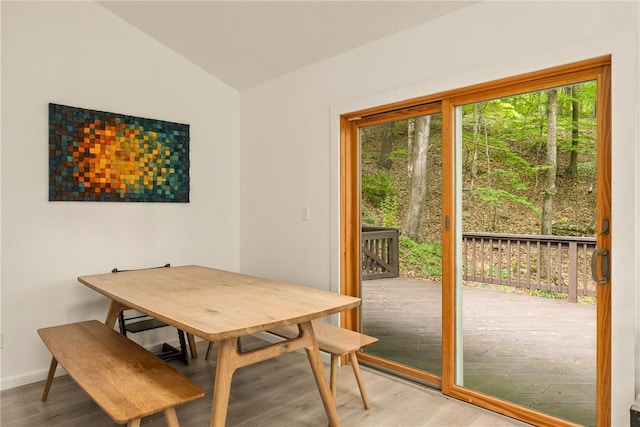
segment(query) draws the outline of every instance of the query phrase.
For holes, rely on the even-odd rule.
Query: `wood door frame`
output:
[[[598,218],[611,218],[611,55],[600,57],[480,84],[344,114],[340,118],[341,145],[340,150],[340,242],[341,246],[340,261],[341,293],[359,297],[360,277],[360,175],[358,132],[360,127],[425,114],[422,109],[435,104],[442,112],[442,224],[442,325],[442,378],[426,375],[420,371],[390,363],[386,367],[441,386],[443,394],[467,401],[499,413],[538,425],[571,426],[575,424],[455,385],[455,238],[455,155],[454,114],[456,106],[587,81],[597,81],[598,189],[597,210]],[[596,422],[599,427],[611,425],[611,281],[598,286],[597,295],[597,327]],[[342,317],[343,327],[360,330],[360,309],[352,310]],[[597,227],[597,247],[611,252],[611,233],[603,233],[601,220]],[[369,359],[367,355],[359,354],[361,359]]]

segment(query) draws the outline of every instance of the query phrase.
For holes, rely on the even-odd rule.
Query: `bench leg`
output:
[[[326,381],[326,374],[320,357],[319,348],[313,330],[311,320],[298,325],[300,333],[299,338],[310,338],[312,344],[306,347],[305,350],[323,403],[330,427],[339,427],[340,425],[334,399]]]
[[[179,424],[175,408],[171,407],[173,408],[168,408],[164,410],[164,413],[165,417],[168,427],[179,427]]]
[[[53,357],[52,357],[48,374],[42,398],[42,401],[46,401],[50,390],[56,369],[58,364],[57,360]]]
[[[133,420],[127,423],[127,427],[140,427],[141,419],[139,418],[134,420]]]
[[[349,353],[349,357],[353,370],[362,398],[365,409],[370,409],[370,405],[363,381],[361,375],[361,373],[357,359],[356,353],[354,352]]]
[[[335,400],[336,396],[337,382],[338,358],[338,356],[332,354],[331,357],[330,380],[330,387],[331,393]]]

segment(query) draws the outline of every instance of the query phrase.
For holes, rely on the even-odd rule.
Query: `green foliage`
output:
[[[586,162],[580,163],[580,165],[579,169],[586,173],[595,174],[597,165],[596,166],[596,161],[592,161],[590,162]]]
[[[553,299],[567,299],[568,295],[561,293],[556,292],[547,290],[529,289],[523,289],[522,292],[533,296],[541,297]]]
[[[361,221],[363,225],[370,226],[397,227],[398,205],[397,197],[389,195],[382,200],[378,209],[372,208],[366,204],[362,206]]]
[[[497,278],[505,280],[509,278],[509,271],[508,271],[503,268],[499,268],[496,266],[490,267],[492,268],[486,267],[485,270],[485,274],[490,277]]]
[[[580,106],[581,115],[594,115],[594,106],[596,105],[597,95],[597,86],[595,81],[589,81],[578,85],[578,98]]]
[[[372,175],[362,175],[362,198],[375,206],[380,206],[384,199],[395,194],[395,190],[391,176],[383,172],[378,172]]]
[[[362,207],[361,217],[362,225],[371,226],[380,226],[381,224],[380,220],[376,211],[369,208],[364,204]]]
[[[491,210],[484,221],[486,232],[513,228],[513,224],[500,224],[498,220],[505,219],[500,213],[514,211],[525,214],[529,228],[534,222],[533,217],[541,217],[544,176],[550,166],[546,164],[546,153],[548,122],[548,90],[542,90],[462,106],[462,158],[464,167],[463,178],[467,187],[472,191],[467,203],[484,202]],[[572,186],[576,191],[576,201],[580,196],[580,191],[586,191],[585,183],[596,181],[593,160],[596,148],[596,82],[586,82],[557,88],[558,100],[557,135],[557,176],[563,176],[571,162],[577,162],[577,175],[571,177],[572,181],[564,181],[562,189]],[[578,105],[577,138],[575,142],[573,108]],[[532,216],[523,211],[519,206],[525,206]],[[572,152],[579,156],[571,156]]]
[[[462,183],[466,213],[465,224],[477,230],[526,233],[539,230],[545,173],[551,167],[546,164],[548,90],[541,90],[462,106],[461,141]],[[407,146],[412,119],[404,119],[360,128],[362,172],[362,220],[365,225],[396,227],[406,214],[408,199],[407,191],[408,183],[405,166],[409,156]],[[559,191],[564,190],[562,206],[570,205],[566,200],[576,194],[576,206],[579,198],[592,197],[589,182],[595,183],[596,115],[596,82],[587,82],[576,85],[558,88],[558,105],[557,132]],[[416,242],[401,236],[400,260],[402,273],[409,276],[438,279],[441,275],[441,247],[437,244]],[[442,132],[442,116],[437,114],[432,117],[430,143],[433,156],[429,156],[429,191],[436,193],[441,177],[436,173],[441,166]],[[566,215],[567,222],[581,224],[588,215],[579,215],[558,210],[554,219],[559,224]],[[573,145],[574,129],[573,111],[575,99],[579,108],[577,145]],[[578,175],[564,175],[567,166],[577,158],[570,153],[577,153]],[[425,239],[436,242],[440,236],[424,225]],[[394,164],[390,170],[379,165],[382,154]],[[546,291],[540,291],[541,296],[557,297],[553,295],[544,295]],[[427,209],[425,215],[433,215]],[[424,201],[433,204],[433,200]]]
[[[382,218],[382,226],[387,227],[397,227],[398,203],[397,198],[389,195],[385,197],[381,204]]]
[[[395,138],[405,138],[407,133],[407,120],[395,120],[397,121],[388,122],[378,125],[384,133],[386,133],[388,137]]]
[[[408,159],[408,153],[406,148],[401,149],[395,150],[390,153],[388,157],[389,160],[394,160],[407,161]]]
[[[400,267],[403,272],[409,276],[427,278],[438,280],[442,277],[442,248],[440,244],[428,243],[418,243],[406,237],[400,236]]]
[[[475,192],[482,200],[495,207],[504,206],[505,202],[509,202],[521,204],[531,210],[535,215],[540,216],[541,214],[541,210],[527,199],[524,197],[518,196],[510,192],[501,189],[497,189],[486,187],[475,188]]]
[[[522,181],[522,170],[510,169],[494,168],[490,174],[483,174],[483,177],[489,180],[494,184],[497,184],[504,188],[504,187],[512,189],[514,192],[528,189],[527,188],[527,184]]]
[[[593,297],[589,296],[579,296],[577,297],[578,303],[593,305],[594,305],[597,303],[597,299]]]

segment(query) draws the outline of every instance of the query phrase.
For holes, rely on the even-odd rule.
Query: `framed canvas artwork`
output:
[[[49,201],[152,202],[189,202],[190,183],[189,178],[189,126],[190,125],[49,103]]]

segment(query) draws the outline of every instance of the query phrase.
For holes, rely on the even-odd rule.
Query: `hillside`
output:
[[[531,137],[531,125],[518,133],[494,117],[479,148],[476,177],[472,180],[471,167],[471,125],[468,118],[464,118],[463,152],[461,157],[463,189],[463,231],[521,234],[539,234],[541,225],[540,211],[543,203],[544,161],[544,148],[542,141],[546,131],[537,128]],[[410,129],[409,120],[401,120],[390,123],[362,128],[362,170],[363,196],[362,219],[364,225],[391,226],[401,228],[406,216],[409,196],[408,156],[407,151]],[[589,122],[585,125],[578,157],[578,176],[569,176],[566,172],[570,159],[571,127],[567,128],[566,121],[559,122],[556,184],[557,193],[554,199],[553,222],[554,234],[594,236],[596,192],[595,163],[595,131]],[[427,160],[427,188],[421,226],[425,241],[434,243],[440,241],[441,208],[442,202],[441,121],[438,114],[432,117]],[[514,121],[504,118],[511,126]]]

